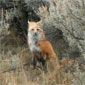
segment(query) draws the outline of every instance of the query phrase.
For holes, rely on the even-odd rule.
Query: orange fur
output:
[[[54,50],[50,42],[51,41],[45,40],[41,40],[43,41],[39,41],[39,45],[42,53],[43,55],[47,55],[47,59],[50,59],[54,60],[58,59],[58,57],[54,51]]]

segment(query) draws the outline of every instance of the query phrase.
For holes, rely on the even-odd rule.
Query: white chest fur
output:
[[[34,36],[29,32],[28,33],[28,44],[31,52],[32,51],[36,51],[40,52],[41,51],[40,47],[35,43],[38,42],[40,38],[39,38],[36,40]]]

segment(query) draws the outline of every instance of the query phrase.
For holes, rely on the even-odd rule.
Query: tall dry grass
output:
[[[40,69],[35,69],[33,70],[30,64],[30,61],[31,55],[29,51],[28,47],[26,43],[22,43],[22,40],[19,40],[21,39],[11,34],[4,34],[3,38],[1,39],[0,40],[0,85],[84,85],[85,83],[84,78],[85,80],[85,65],[83,63],[81,64],[80,63],[81,62],[77,60],[67,59],[67,58],[60,60],[61,64],[61,68],[59,69],[58,69],[55,64],[55,70],[53,70],[50,62],[48,62],[48,72],[46,73]],[[80,65],[80,66],[79,67],[79,63]]]

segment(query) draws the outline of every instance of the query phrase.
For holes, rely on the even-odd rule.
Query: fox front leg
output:
[[[31,64],[33,65],[33,69],[35,69],[37,64],[37,60],[35,55],[33,54],[32,53],[32,57]]]
[[[43,69],[46,73],[47,71],[47,64],[46,60],[45,55],[42,55],[42,53],[39,61],[42,65],[41,68],[42,66],[42,71]]]

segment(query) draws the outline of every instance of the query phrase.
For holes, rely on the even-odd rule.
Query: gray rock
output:
[[[49,1],[51,2],[47,1],[50,5],[49,6],[49,10],[45,11],[43,10],[42,6],[40,11],[39,8],[39,7],[36,9],[34,10],[38,10],[37,14],[40,15],[41,18],[44,26],[44,30],[46,31],[46,35],[48,39],[49,40],[54,44],[54,48],[58,50],[59,55],[62,57],[73,57],[71,58],[79,57],[83,57],[84,59],[85,55],[85,17],[84,19],[85,15],[84,6],[82,1],[78,0],[77,1],[73,1],[69,0],[70,1],[65,0],[61,1],[60,0],[58,1],[56,0],[52,1],[53,0]],[[41,11],[42,9],[43,11],[43,13],[41,13]],[[40,4],[36,4],[37,6]],[[34,6],[32,5],[31,5],[32,7]],[[48,8],[48,5],[46,5],[47,6]],[[43,1],[45,0],[41,0]],[[60,35],[59,33],[60,31]],[[50,13],[47,13],[48,12]]]

